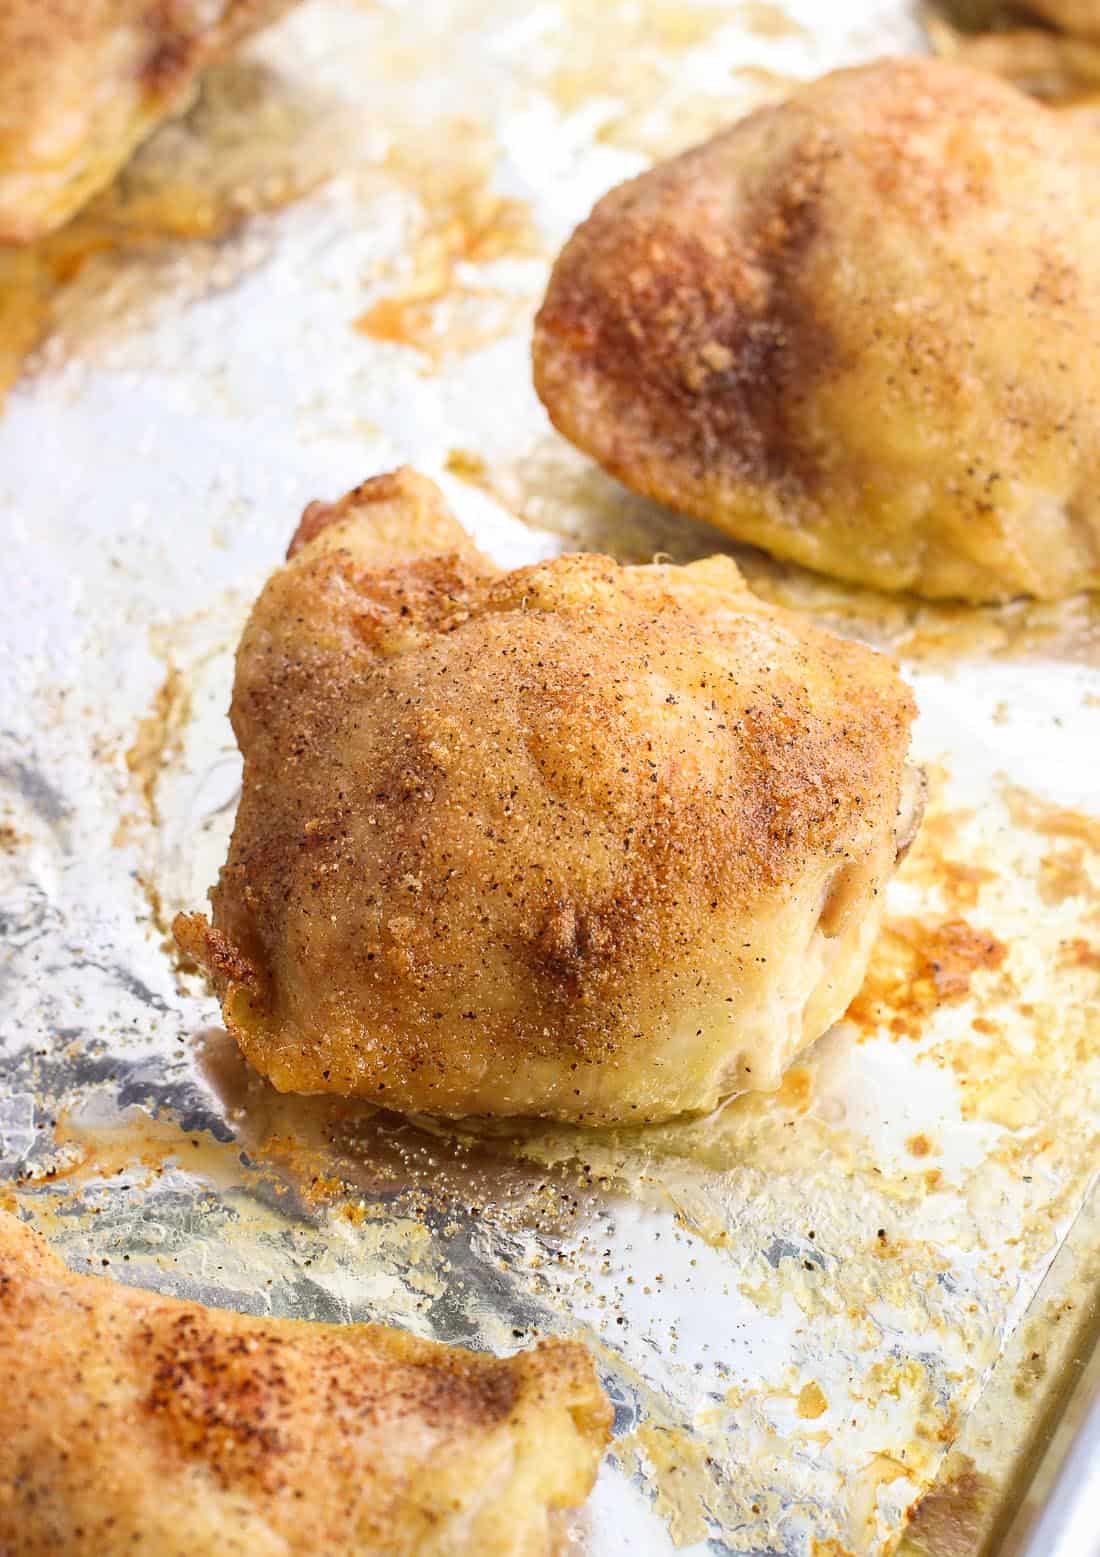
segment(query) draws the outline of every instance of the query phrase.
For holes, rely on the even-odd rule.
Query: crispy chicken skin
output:
[[[557,428],[627,485],[784,558],[863,585],[981,601],[1026,594],[1051,597],[1100,584],[1100,165],[1052,112],[992,76],[939,60],[888,60],[826,77],[609,193],[575,233],[556,264],[533,337],[535,385]]]
[[[61,225],[97,191],[109,183],[138,145],[162,119],[185,108],[202,69],[256,29],[290,7],[294,0],[0,0],[0,242],[27,242]]]
[[[351,1094],[401,1110],[445,1115],[538,1115],[589,1123],[657,1119],[713,1106],[724,1094],[777,1086],[784,1065],[839,1017],[861,981],[895,855],[912,701],[890,660],[756,599],[724,556],[686,566],[621,567],[605,556],[573,555],[503,573],[477,554],[430,482],[406,470],[370,481],[335,506],[308,509],[286,566],[271,578],[254,608],[239,649],[231,717],[246,767],[229,859],[213,892],[213,927],[198,915],[177,919],[177,939],[214,977],[227,1023],[248,1059],[281,1090]]]
[[[504,1361],[437,1344],[377,1325],[328,1325],[244,1316],[69,1272],[35,1232],[0,1211],[0,1550],[7,1557],[186,1557],[215,1552],[244,1557],[400,1557],[539,1557],[552,1549],[550,1510],[578,1504],[591,1489],[609,1432],[611,1410],[582,1346],[553,1340]]]

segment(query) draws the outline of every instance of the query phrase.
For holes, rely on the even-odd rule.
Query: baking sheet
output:
[[[236,634],[304,505],[404,460],[435,476],[483,547],[512,564],[582,543],[634,559],[731,549],[712,533],[626,494],[551,433],[529,385],[528,332],[554,250],[604,188],[808,74],[922,41],[914,12],[901,4],[744,4],[334,5],[312,0],[218,74],[189,120],[160,132],[122,183],[67,235],[0,273],[5,305],[37,298],[43,338],[0,417],[0,500],[9,598],[3,616],[0,856],[6,958],[0,973],[0,1169],[5,1201],[31,1217],[76,1265],[257,1312],[387,1320],[442,1339],[506,1351],[550,1330],[587,1340],[616,1403],[616,1442],[574,1540],[598,1556],[675,1550],[828,1556],[889,1552],[929,1487],[1085,1199],[1100,1158],[1100,612],[1092,601],[975,612],[878,600],[739,553],[756,588],[897,649],[922,706],[915,744],[933,779],[929,818],[891,894],[888,926],[853,1012],[765,1098],[735,1100],[711,1119],[632,1132],[529,1128],[516,1137],[409,1122],[328,1100],[278,1099],[234,1054],[207,993],[176,967],[164,931],[176,908],[199,906],[226,849],[240,770],[225,717]],[[977,1485],[999,1454],[994,1433],[968,1459]]]

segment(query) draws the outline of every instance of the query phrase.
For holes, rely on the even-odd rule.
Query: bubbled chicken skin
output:
[[[1100,584],[1100,159],[1053,113],[1002,81],[945,61],[900,58],[830,75],[605,195],[559,256],[535,329],[535,384],[557,428],[628,486],[777,555],[857,584],[981,602],[1021,595],[1053,597]]]
[[[503,1557],[547,1557],[554,1548],[551,1511],[580,1503],[591,1489],[609,1432],[611,1411],[583,1347],[552,1340],[505,1360],[435,1344],[376,1324],[332,1325],[240,1315],[70,1272],[32,1229],[0,1211],[0,1551],[7,1557],[186,1557],[215,1552],[231,1557]]]
[[[158,122],[188,106],[202,68],[225,54],[250,33],[289,8],[292,0],[61,0],[0,0],[0,242],[25,242],[56,229],[111,180]]]
[[[177,920],[177,939],[214,977],[227,1023],[248,1059],[281,1090],[348,1094],[407,1111],[449,1115],[540,1115],[588,1123],[662,1118],[711,1106],[726,1093],[777,1085],[784,1065],[841,1014],[861,981],[896,852],[912,701],[890,660],[755,599],[727,557],[684,566],[621,567],[607,557],[578,554],[502,573],[476,551],[429,482],[406,470],[368,482],[338,504],[307,509],[288,564],[271,578],[254,608],[239,649],[231,718],[244,758],[243,790],[228,859],[214,892],[212,925],[194,914]]]

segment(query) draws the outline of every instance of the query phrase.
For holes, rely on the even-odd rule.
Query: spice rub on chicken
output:
[[[476,551],[432,484],[406,469],[368,482],[334,506],[310,506],[290,553],[258,598],[239,649],[231,720],[244,757],[243,789],[228,859],[212,892],[212,925],[197,914],[176,919],[177,940],[213,977],[227,1024],[248,1059],[281,1090],[351,1094],[399,1110],[445,1115],[546,1116],[589,1124],[657,1119],[713,1106],[724,1094],[776,1086],[787,1062],[839,1018],[861,982],[897,852],[916,824],[905,764],[914,703],[890,659],[754,598],[727,557],[681,566],[622,567],[603,555],[569,555],[504,573]]]
[[[591,1489],[609,1434],[611,1411],[585,1350],[574,1342],[548,1341],[506,1360],[470,1353],[373,1324],[334,1325],[253,1317],[162,1296],[68,1270],[38,1235],[8,1213],[0,1212],[0,1551],[7,1557],[180,1557],[215,1552],[231,1557],[455,1557],[548,1557],[554,1547],[551,1511],[580,1503]]]
[[[825,77],[605,195],[559,256],[535,327],[535,385],[556,427],[626,485],[776,555],[862,585],[980,601],[1023,595],[1053,597],[1100,585],[1100,159],[1080,131],[1002,80],[943,60],[890,59]]]
[[[1100,7],[1095,0],[1028,0],[1022,10],[1030,12],[1069,33],[1100,41]]]
[[[294,0],[0,0],[0,242],[26,242],[57,228],[109,182],[158,123],[188,106],[202,70],[256,29],[289,8]]]

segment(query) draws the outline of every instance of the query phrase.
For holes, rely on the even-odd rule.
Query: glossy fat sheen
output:
[[[776,554],[846,579],[888,589],[982,600],[1025,594],[1051,597],[1100,583],[1100,159],[1087,153],[1087,137],[1003,82],[943,61],[889,60],[826,77],[704,144],[610,192],[573,236],[557,263],[534,335],[535,384],[557,427],[629,486]]]
[[[201,69],[259,26],[288,8],[294,0],[0,0],[0,241],[28,241],[56,228],[113,178],[137,146],[162,119],[186,106]]]
[[[71,1273],[33,1231],[0,1211],[0,1551],[7,1557],[194,1557],[209,1552],[244,1557],[468,1557],[541,1557],[552,1549],[549,1510],[578,1504],[590,1491],[609,1433],[611,1410],[582,1347],[554,1340],[504,1361],[436,1344],[376,1325],[339,1326],[248,1317]]]
[[[861,981],[895,851],[895,820],[913,705],[890,660],[756,600],[726,557],[683,567],[622,568],[603,556],[573,555],[502,574],[474,551],[431,484],[407,471],[370,481],[337,507],[308,509],[291,561],[262,591],[240,645],[231,718],[245,759],[243,790],[228,860],[213,895],[213,931],[197,916],[178,921],[177,936],[216,978],[226,1020],[249,1060],[282,1090],[352,1093],[398,1109],[448,1115],[544,1115],[590,1123],[660,1118],[712,1106],[725,1093],[777,1085],[783,1066],[839,1016]]]

